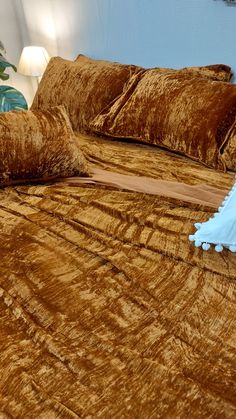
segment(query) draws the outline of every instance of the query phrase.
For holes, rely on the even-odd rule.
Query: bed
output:
[[[0,190],[0,220],[1,224],[0,249],[0,313],[0,418],[189,418],[234,418],[236,414],[236,334],[235,330],[236,312],[236,261],[235,254],[225,250],[221,254],[212,250],[205,252],[189,243],[188,237],[194,230],[194,223],[209,219],[234,183],[234,171],[217,171],[187,157],[152,145],[84,133],[76,133],[76,141],[86,158],[90,169],[90,177],[66,177],[51,181],[7,186]],[[176,183],[187,188],[172,191],[171,186]]]

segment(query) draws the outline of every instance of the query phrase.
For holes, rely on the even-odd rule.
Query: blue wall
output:
[[[145,67],[160,66],[177,68],[185,66],[204,65],[218,63],[223,63],[231,65],[236,73],[236,6],[227,4],[222,0],[41,0],[37,2],[30,0],[21,0],[24,19],[21,19],[20,24],[24,21],[26,27],[23,34],[24,41],[32,44],[45,46],[48,50],[50,55],[59,55],[73,60],[80,52],[94,57],[141,65]]]
[[[185,66],[204,65],[215,63],[225,63],[231,65],[236,73],[236,6],[228,5],[222,0],[66,0],[67,10],[74,9],[74,15],[70,17],[70,24],[74,31],[73,46],[70,54],[76,56],[78,52],[84,53],[93,57],[119,61],[125,63],[132,63],[144,66],[166,66],[176,68]],[[56,0],[58,7],[62,2]]]

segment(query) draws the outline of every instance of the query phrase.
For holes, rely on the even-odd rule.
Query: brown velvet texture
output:
[[[155,69],[162,72],[170,71],[187,74],[191,76],[196,76],[212,80],[220,81],[229,82],[233,74],[231,67],[227,65],[223,64],[213,64],[215,65],[200,66],[190,67],[186,67],[179,69],[161,68],[159,67]],[[98,60],[94,60],[81,54],[74,60],[77,62],[89,62],[104,63],[108,63],[108,61]]]
[[[236,307],[235,254],[225,250],[219,254],[211,248],[207,253],[189,243],[187,236],[195,231],[193,224],[207,219],[213,214],[214,209],[174,199],[90,185],[69,185],[67,181],[50,185],[18,186],[0,190],[0,216],[1,223],[0,248],[0,417],[10,419],[217,419],[232,419],[236,417]],[[123,143],[85,137],[78,140],[93,166],[111,168],[118,173],[136,174],[194,184],[203,183],[228,190],[233,184],[233,174],[216,172],[186,158],[147,145]]]
[[[93,136],[89,134],[76,133],[75,140],[79,145],[92,169],[101,169],[126,175],[134,175],[138,177],[143,176],[165,181],[175,181],[182,182],[189,185],[198,185],[207,184],[215,188],[227,189],[231,187],[234,179],[234,174],[230,172],[223,173],[207,167],[200,163],[178,154],[164,149],[147,144],[122,141],[117,139],[114,141],[104,136]]]
[[[122,95],[96,117],[91,126],[95,132],[116,137],[122,137],[135,139],[161,146],[188,156],[209,166],[223,170],[225,166],[220,154],[220,149],[225,141],[225,137],[233,122],[236,114],[236,86],[231,84],[207,80],[172,71],[160,73],[158,69],[151,69],[132,77],[126,89]]]
[[[222,158],[227,168],[231,170],[236,171],[236,117],[234,123],[228,132],[226,139],[225,144],[222,151]]]
[[[38,109],[45,110],[52,106],[59,105],[64,105],[70,118],[73,129],[81,132],[89,130],[89,124],[98,113],[113,100],[122,93],[125,84],[133,73],[137,72],[139,68],[132,65],[124,65],[111,62],[93,60],[81,55],[75,62],[70,61],[57,57],[51,59],[44,74],[33,102],[31,109]]]
[[[9,112],[0,114],[0,184],[3,185],[16,181],[23,181],[35,179],[49,179],[61,176],[85,175],[88,174],[87,164],[82,152],[78,147],[75,141],[73,132],[68,118],[63,107],[54,107],[52,110],[46,111]]]
[[[180,69],[179,72],[188,74],[190,75],[202,77],[211,80],[221,81],[225,82],[229,82],[233,74],[231,67],[227,65],[223,64],[216,64],[214,65],[203,66],[197,67],[188,67]]]
[[[193,76],[195,77],[199,77],[211,80],[218,81],[229,82],[233,74],[231,67],[228,66],[223,64],[216,64],[214,65],[203,66],[197,67],[187,67],[179,69],[165,68],[156,67],[155,70],[159,73],[174,72],[172,73],[178,72],[178,74],[184,74],[191,77]]]

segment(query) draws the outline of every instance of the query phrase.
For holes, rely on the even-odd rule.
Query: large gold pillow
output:
[[[225,137],[235,118],[236,112],[236,85],[217,81],[212,81],[176,72],[167,72],[161,73],[157,70],[151,69],[132,77],[125,91],[112,105],[104,110],[96,117],[91,126],[95,132],[116,137],[121,137],[134,139],[157,145],[188,156],[207,165],[222,170],[226,168],[220,153],[220,149],[225,141]]]
[[[122,93],[125,84],[133,74],[140,69],[132,65],[126,65],[105,61],[100,61],[89,59],[81,55],[75,62],[70,61],[57,57],[51,59],[43,76],[31,108],[33,110],[38,109],[45,110],[56,105],[64,105],[69,116],[73,129],[79,131],[84,132],[89,130],[89,124],[98,113],[113,100]]]
[[[25,111],[0,113],[0,185],[4,185],[21,181],[33,180],[34,179],[47,180],[59,177],[64,177],[78,175],[88,175],[88,170],[86,160],[76,144],[71,126],[68,118],[63,107],[56,107],[47,111]]]

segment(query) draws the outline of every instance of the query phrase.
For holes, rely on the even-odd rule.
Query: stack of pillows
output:
[[[88,167],[84,157],[74,139],[73,131],[96,133],[118,138],[128,138],[160,146],[187,156],[217,170],[236,169],[236,85],[229,83],[232,73],[230,67],[223,65],[184,68],[179,70],[158,68],[146,69],[136,66],[91,59],[80,54],[74,62],[57,57],[51,59],[41,81],[30,111],[0,114],[0,133],[1,151],[0,184],[4,185],[20,181],[39,179],[53,179],[59,176],[89,175]]]

